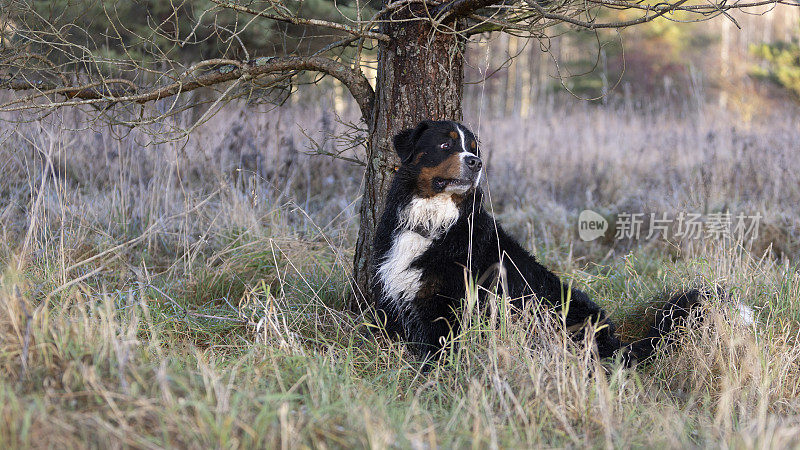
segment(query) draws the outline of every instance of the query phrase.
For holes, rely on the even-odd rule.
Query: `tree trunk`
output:
[[[370,278],[371,252],[375,229],[382,213],[384,198],[390,184],[397,160],[392,144],[393,136],[404,129],[416,126],[421,120],[461,120],[464,65],[463,54],[464,42],[456,33],[451,32],[452,23],[442,25],[444,32],[434,31],[429,21],[384,23],[381,32],[393,37],[390,42],[380,44],[378,52],[378,70],[372,123],[368,125],[371,133],[369,138],[365,184],[360,209],[360,225],[354,259],[354,282],[351,309],[358,311],[371,304],[370,291]],[[393,20],[425,15],[417,3],[393,13]]]

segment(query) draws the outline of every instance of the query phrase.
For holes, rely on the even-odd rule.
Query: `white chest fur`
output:
[[[459,218],[459,210],[450,195],[440,195],[429,198],[415,198],[399,213],[400,219],[398,228],[394,235],[392,246],[378,267],[377,274],[382,283],[385,296],[399,303],[398,307],[407,304],[414,299],[421,286],[422,270],[410,267],[412,263],[426,251],[434,240],[449,229]]]
[[[420,287],[422,271],[411,267],[411,263],[425,252],[431,244],[432,240],[413,231],[404,230],[397,232],[392,246],[385,259],[378,269],[378,275],[382,282],[385,295],[395,301],[407,302],[413,300]]]
[[[459,211],[450,194],[441,194],[430,198],[414,198],[400,213],[400,227],[404,229],[421,231],[428,236],[434,239],[449,229],[457,220],[459,216]]]

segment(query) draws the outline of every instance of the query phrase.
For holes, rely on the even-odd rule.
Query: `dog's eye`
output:
[[[439,148],[443,150],[447,150],[451,148],[451,143],[448,141],[439,144]]]

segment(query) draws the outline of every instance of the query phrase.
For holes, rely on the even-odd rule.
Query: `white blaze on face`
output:
[[[467,148],[466,143],[465,133],[463,132],[462,127],[458,124],[456,124],[456,128],[458,133],[460,137],[461,147],[463,152],[468,152]]]
[[[462,163],[462,170],[468,170],[464,161],[467,157],[472,156],[477,157],[477,155],[467,150],[465,133],[464,133],[460,124],[456,124],[456,128],[460,138],[461,146],[462,150],[460,154],[460,158]],[[474,181],[473,188],[479,185],[483,170],[481,169]]]

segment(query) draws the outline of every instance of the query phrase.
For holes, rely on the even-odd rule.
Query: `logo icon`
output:
[[[591,210],[584,210],[579,214],[578,223],[578,233],[580,238],[584,241],[592,241],[604,235],[608,228],[608,222],[603,216]]]

